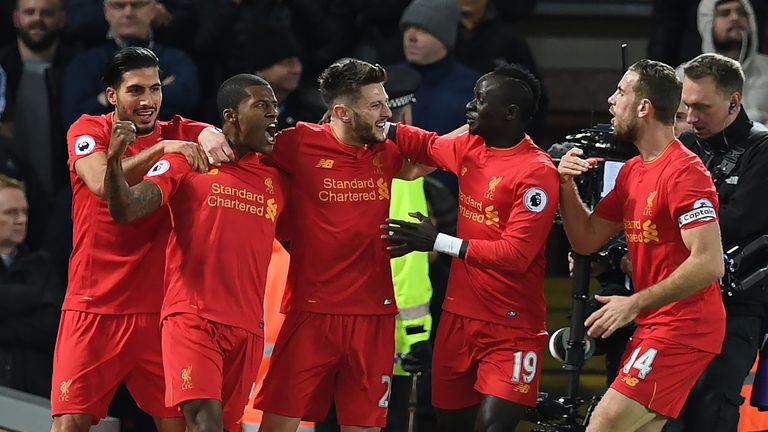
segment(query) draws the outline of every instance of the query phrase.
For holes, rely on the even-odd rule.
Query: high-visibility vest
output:
[[[278,241],[274,241],[272,255],[268,270],[264,303],[265,341],[263,358],[257,375],[253,383],[248,403],[245,408],[241,424],[242,432],[256,432],[261,424],[262,412],[253,407],[255,397],[261,388],[265,374],[268,369],[275,342],[281,326],[285,317],[279,312],[286,283],[289,264],[289,255]],[[314,432],[314,423],[308,422],[301,422],[297,432]],[[244,379],[253,379],[245,376]]]
[[[751,406],[749,402],[751,397],[754,380],[759,358],[755,362],[743,385],[741,394],[747,401],[741,405],[739,410],[740,416],[738,427],[738,432],[757,432],[768,431],[768,412],[761,412],[755,407]]]
[[[432,318],[430,312],[430,300],[432,296],[432,288],[429,276],[429,257],[427,252],[413,252],[407,255],[391,260],[391,265],[396,302],[399,309],[399,313],[396,318],[395,339],[396,352],[395,356],[394,375],[408,375],[398,363],[399,356],[409,351],[411,344],[429,339],[432,325]],[[416,221],[407,214],[410,212],[419,212],[428,216],[427,202],[424,192],[424,182],[423,178],[411,181],[393,179],[391,190],[390,217],[401,220]],[[415,330],[420,329],[424,330],[418,332],[406,331],[406,327]]]

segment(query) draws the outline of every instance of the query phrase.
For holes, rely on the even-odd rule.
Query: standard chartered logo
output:
[[[623,222],[627,241],[631,243],[641,243],[660,242],[659,233],[657,225],[650,219],[642,221],[638,219],[639,220],[624,220]]]
[[[361,179],[355,178],[348,180],[339,180],[331,178],[324,178],[321,184],[322,188],[318,193],[319,200],[325,202],[357,202],[366,201],[389,200],[390,196],[389,185],[384,178],[379,178],[375,180],[372,176],[371,178]]]
[[[499,228],[499,217],[498,210],[495,209],[494,205],[491,205],[485,208],[485,225],[492,225]]]
[[[382,200],[386,200],[390,199],[389,187],[387,183],[385,182],[383,178],[379,178],[377,182],[378,190],[378,199]]]
[[[266,219],[272,220],[274,222],[276,218],[277,212],[277,205],[274,198],[271,198],[267,200],[266,215],[265,214]]]
[[[265,204],[265,198],[264,194],[255,192],[247,188],[241,188],[229,186],[218,183],[213,183],[209,194],[205,202],[210,207],[217,207],[224,208],[265,217],[265,218],[274,222],[277,214],[277,204],[274,198],[267,199]]]
[[[659,242],[659,236],[658,238],[659,233],[657,229],[657,225],[653,224],[651,220],[646,220],[643,224],[643,231],[644,243],[648,243],[651,241]]]

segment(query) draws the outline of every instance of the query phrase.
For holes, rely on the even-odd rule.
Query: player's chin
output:
[[[136,126],[136,131],[139,135],[151,133],[154,130],[156,121],[152,121],[151,123],[134,123]]]

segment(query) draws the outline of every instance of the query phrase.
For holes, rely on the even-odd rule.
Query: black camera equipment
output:
[[[745,292],[753,288],[762,288],[768,280],[768,239],[768,235],[763,235],[743,246],[736,246],[729,250],[724,254],[725,266],[725,274],[721,281],[721,289],[725,295],[732,296]]]

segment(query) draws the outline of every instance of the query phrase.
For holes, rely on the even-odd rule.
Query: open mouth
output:
[[[155,113],[155,109],[142,109],[135,111],[135,112],[139,119],[141,123],[148,123],[152,121],[152,118]]]
[[[268,143],[274,145],[276,140],[277,128],[277,122],[273,122],[268,124],[265,130],[265,137]]]

